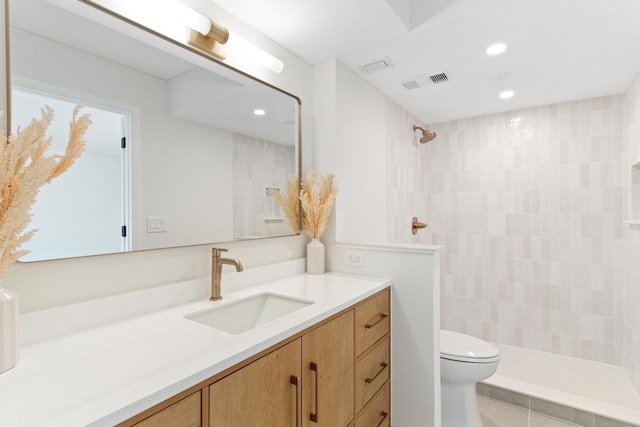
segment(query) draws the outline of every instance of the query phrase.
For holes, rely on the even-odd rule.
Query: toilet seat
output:
[[[474,337],[456,332],[445,330],[440,330],[440,357],[445,359],[462,362],[471,363],[491,363],[500,360],[499,350],[496,346]]]

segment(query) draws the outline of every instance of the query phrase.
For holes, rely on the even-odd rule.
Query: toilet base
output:
[[[457,383],[449,384],[443,383],[441,386],[441,396],[442,418],[441,427],[483,427],[483,425],[478,407],[475,387],[475,383],[471,385],[470,384],[464,385]]]

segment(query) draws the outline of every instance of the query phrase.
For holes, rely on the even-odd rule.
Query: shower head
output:
[[[420,143],[426,143],[433,140],[437,135],[436,133],[423,128],[419,126],[414,125],[413,127],[413,131],[419,130],[422,132],[422,136],[420,139]]]

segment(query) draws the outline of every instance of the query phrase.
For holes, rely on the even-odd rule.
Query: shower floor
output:
[[[592,414],[640,426],[640,398],[622,367],[501,344],[497,344],[501,352],[501,360],[496,374],[484,381],[485,384],[582,411]]]

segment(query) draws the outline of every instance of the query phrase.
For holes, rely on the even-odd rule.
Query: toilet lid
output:
[[[467,362],[484,363],[492,362],[499,359],[499,349],[495,346],[483,340],[467,335],[452,331],[440,330],[440,353],[442,358]]]

